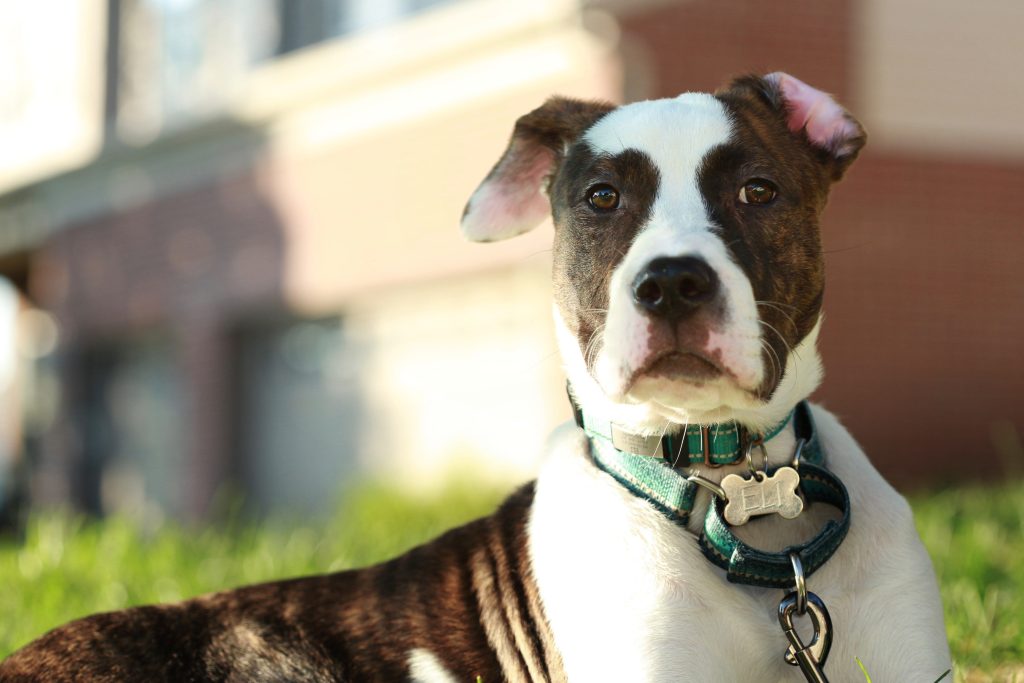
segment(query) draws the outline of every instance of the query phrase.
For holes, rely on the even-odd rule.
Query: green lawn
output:
[[[382,487],[360,488],[336,514],[322,524],[289,524],[282,521],[258,525],[239,523],[197,532],[168,524],[147,532],[123,518],[91,523],[54,512],[31,517],[25,542],[0,541],[0,658],[49,628],[81,615],[143,603],[173,600],[241,584],[362,565],[389,557],[449,527],[490,511],[501,497],[498,491],[457,485],[432,500],[409,499]],[[1024,482],[993,489],[968,488],[912,497],[920,531],[933,557],[941,582],[958,681],[1013,681],[1014,671],[1024,672]]]
[[[960,680],[1024,682],[1024,481],[993,488],[973,487],[911,497],[918,528],[931,555],[939,578],[944,604],[947,628]]]

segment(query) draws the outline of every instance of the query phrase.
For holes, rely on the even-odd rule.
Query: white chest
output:
[[[775,614],[782,590],[733,585],[723,581],[722,572],[702,556],[694,534],[663,517],[590,464],[577,435],[560,440],[539,479],[530,524],[530,548],[538,589],[570,682],[631,681],[657,683],[725,681],[803,681],[801,673],[782,659],[788,644]],[[857,485],[881,485],[873,495],[883,514],[866,510],[860,495],[853,500],[862,513],[838,554],[809,580],[809,587],[827,603],[837,635],[827,666],[830,681],[864,681],[855,658],[863,660],[876,680],[935,680],[948,666],[949,659],[938,597],[928,559],[921,547],[901,498],[876,475],[877,482],[858,481],[856,473],[837,474]],[[807,533],[821,522],[815,515],[801,515],[800,532]],[[766,540],[766,549],[776,550],[786,545],[778,534]],[[896,508],[895,522],[872,534],[870,527],[895,518],[883,512]]]

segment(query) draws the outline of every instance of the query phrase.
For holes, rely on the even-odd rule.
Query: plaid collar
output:
[[[573,408],[575,423],[594,440],[599,441],[618,451],[635,456],[643,456],[663,461],[673,467],[687,467],[697,465],[713,468],[737,463],[744,458],[747,446],[756,435],[751,435],[747,429],[734,422],[705,425],[688,425],[678,433],[669,433],[659,436],[633,433],[611,422],[593,417],[584,413],[569,390],[569,399]],[[793,414],[792,410],[785,418],[758,438],[766,442],[781,432],[789,422]]]

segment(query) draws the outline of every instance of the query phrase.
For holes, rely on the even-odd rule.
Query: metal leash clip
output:
[[[790,643],[785,658],[788,664],[799,667],[808,683],[829,683],[823,671],[832,642],[832,625],[829,613],[822,600],[815,593],[806,591],[806,584],[801,562],[797,553],[791,553],[790,558],[794,568],[796,590],[786,595],[779,604],[778,615],[783,631]],[[814,633],[810,643],[804,643],[794,625],[794,616],[800,616],[809,614]]]

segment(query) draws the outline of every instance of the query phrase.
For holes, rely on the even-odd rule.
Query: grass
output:
[[[855,658],[856,662],[864,677],[867,683],[873,683],[872,678],[860,658]],[[952,672],[951,670],[948,670],[941,675],[934,683],[939,683],[944,680],[947,679]]]
[[[379,486],[364,487],[345,499],[349,501],[322,523],[289,523],[279,520],[259,525],[240,522],[194,531],[170,523],[147,531],[127,519],[111,518],[98,523],[54,511],[31,516],[23,542],[0,540],[0,658],[45,631],[77,616],[144,603],[172,600],[243,584],[363,565],[392,556],[452,526],[491,511],[502,496],[497,490],[457,484],[433,499],[413,499]],[[993,488],[970,487],[911,497],[918,525],[939,574],[958,682],[1024,681],[1024,482]]]
[[[987,681],[1010,681],[1024,683],[1024,482],[1017,481],[994,488],[970,487],[911,497],[918,529],[933,560],[939,580],[945,609],[946,623],[957,671],[956,680],[983,683]]]

